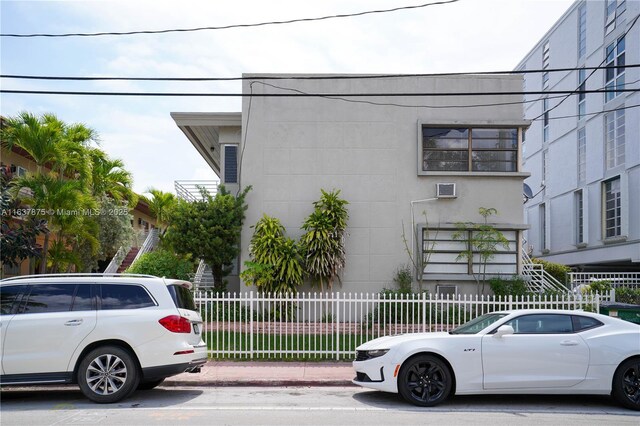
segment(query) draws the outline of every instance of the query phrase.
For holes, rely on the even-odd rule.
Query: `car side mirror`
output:
[[[509,335],[514,334],[514,330],[512,326],[510,325],[501,325],[497,330],[494,335],[494,337],[498,337],[499,338],[505,335]]]

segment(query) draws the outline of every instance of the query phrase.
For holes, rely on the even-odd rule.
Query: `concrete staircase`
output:
[[[132,247],[126,255],[117,270],[117,273],[123,273],[134,261],[140,250],[140,248],[136,247]]]

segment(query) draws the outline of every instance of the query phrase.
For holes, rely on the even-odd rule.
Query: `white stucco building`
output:
[[[370,292],[392,287],[392,279],[397,268],[410,262],[403,240],[403,232],[415,251],[434,245],[425,276],[428,290],[475,294],[476,286],[469,269],[479,267],[456,258],[465,245],[451,237],[456,222],[478,222],[482,220],[478,212],[479,207],[494,207],[499,213],[489,218],[510,240],[509,249],[501,248],[489,266],[489,273],[510,276],[520,272],[521,236],[525,228],[522,198],[523,181],[529,174],[522,170],[520,144],[522,132],[529,124],[523,119],[522,96],[490,94],[522,90],[522,77],[502,75],[486,76],[418,77],[412,76],[365,78],[346,76],[277,75],[281,80],[269,80],[257,75],[245,75],[243,93],[254,95],[243,99],[242,113],[172,113],[173,119],[227,187],[232,189],[252,185],[242,238],[242,252],[239,265],[248,260],[251,228],[264,213],[281,219],[289,237],[298,238],[302,233],[300,227],[313,208],[312,203],[320,197],[320,190],[338,189],[349,204],[348,236],[346,242],[347,259],[340,291]],[[482,96],[421,96],[432,93],[482,93]],[[281,95],[336,94],[330,97]],[[352,96],[359,94],[381,94],[373,97]],[[425,211],[430,232],[425,232]],[[231,290],[248,288],[231,284]]]
[[[527,95],[524,116],[533,121],[523,144],[523,166],[531,175],[526,181],[536,196],[525,204],[527,221],[532,227],[525,237],[533,255],[588,271],[640,271],[640,117],[639,68],[623,66],[640,63],[640,23],[636,22],[640,13],[640,2],[619,0],[595,1],[580,1],[575,2],[522,61],[517,70],[537,70],[567,68],[576,70],[525,74],[525,91],[548,91],[584,89],[590,90],[607,89],[606,93],[579,94],[568,97],[552,95]]]

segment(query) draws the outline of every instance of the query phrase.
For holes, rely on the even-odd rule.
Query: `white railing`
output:
[[[209,354],[215,357],[234,358],[295,358],[299,359],[330,358],[338,360],[353,357],[357,346],[375,337],[411,332],[447,331],[482,314],[499,310],[522,309],[582,309],[598,312],[602,297],[598,295],[566,295],[550,297],[527,296],[523,297],[463,296],[452,298],[427,294],[401,295],[338,293],[329,294],[305,293],[280,295],[249,292],[216,294],[204,291],[196,291],[195,300],[204,320],[203,335],[209,346]]]
[[[596,281],[607,281],[611,284],[612,288],[619,287],[625,287],[640,288],[640,272],[630,273],[609,272],[599,273],[581,273],[573,272],[569,274],[569,279],[571,284],[571,288],[574,289],[581,286],[586,286]]]
[[[143,254],[153,251],[157,244],[159,239],[159,231],[156,227],[150,230],[145,239],[137,254],[132,262],[132,264],[136,262]]]
[[[529,291],[536,293],[543,293],[547,291],[566,292],[568,289],[554,277],[544,269],[543,265],[534,263],[523,247],[522,254],[522,275],[527,278],[527,286]]]
[[[197,290],[198,289],[205,289],[213,287],[214,285],[213,275],[212,274],[211,269],[204,260],[200,260],[198,267],[194,276],[193,282]]]
[[[116,273],[130,249],[131,249],[131,246],[121,246],[116,253],[104,271],[105,274]]]
[[[220,182],[217,180],[182,180],[180,181],[174,181],[174,187],[178,198],[191,202],[203,200],[201,189],[206,190],[211,196],[215,196],[217,192]]]

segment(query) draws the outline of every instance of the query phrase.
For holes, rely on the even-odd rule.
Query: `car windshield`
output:
[[[478,317],[460,326],[449,332],[451,334],[476,334],[482,330],[489,326],[498,320],[506,316],[506,313],[490,313]]]

